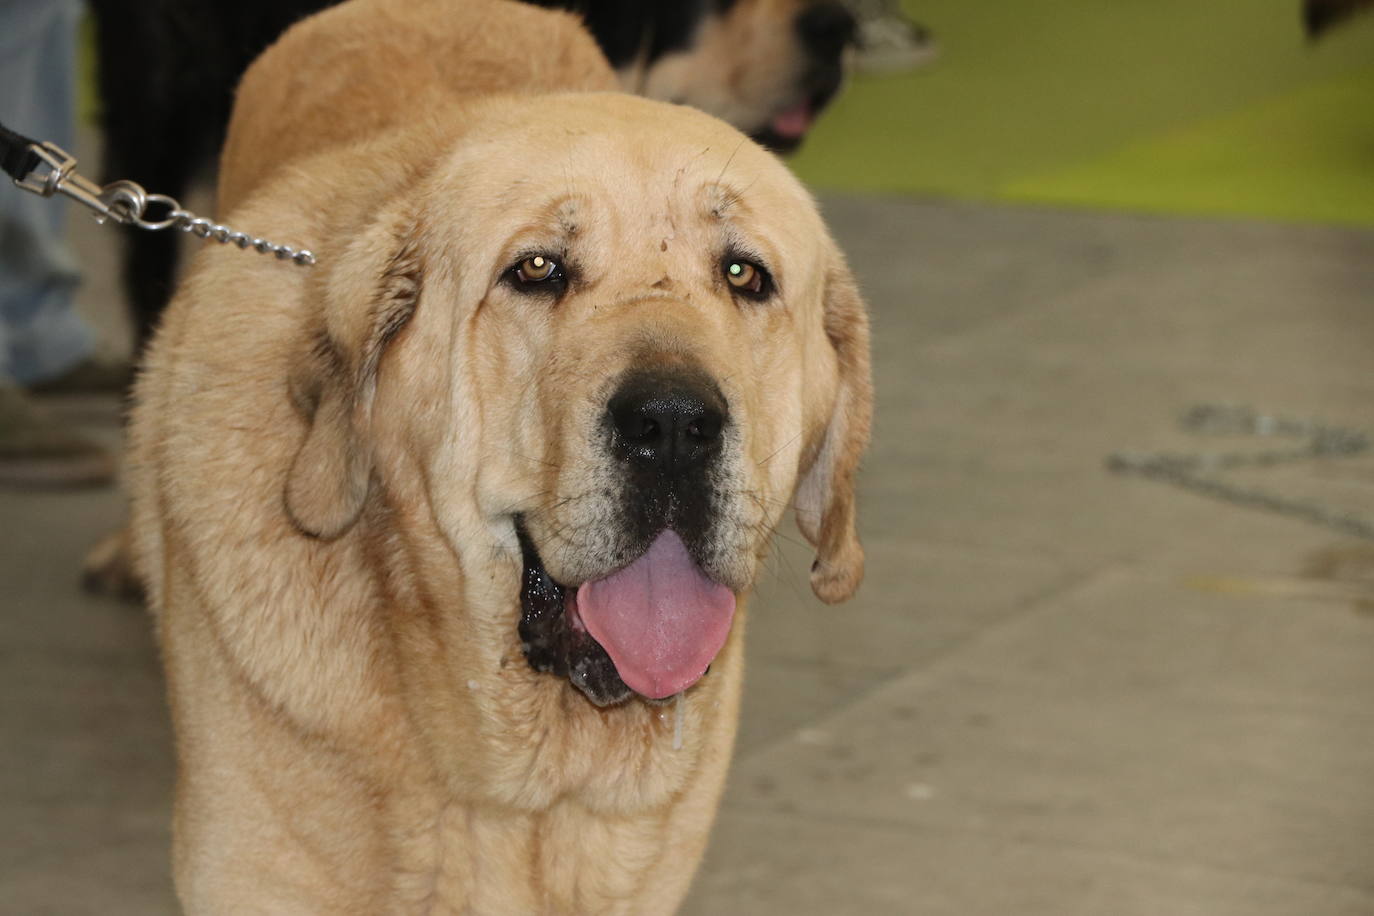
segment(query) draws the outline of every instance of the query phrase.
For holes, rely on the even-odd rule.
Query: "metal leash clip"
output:
[[[150,194],[134,181],[119,180],[103,186],[98,185],[75,172],[77,159],[51,142],[33,143],[29,148],[47,167],[45,172],[40,166],[14,182],[20,188],[46,198],[61,193],[91,210],[97,222],[103,224],[108,220],[150,231],[175,228],[198,237],[274,255],[279,259],[301,266],[313,266],[317,259],[311,251],[278,244],[240,232],[184,210],[174,198],[160,194]],[[149,219],[147,215],[150,207],[164,207],[166,212],[160,219]]]

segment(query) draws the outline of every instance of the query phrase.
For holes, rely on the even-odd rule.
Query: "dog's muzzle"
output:
[[[575,587],[559,583],[546,571],[536,545],[523,524],[517,523],[523,560],[520,634],[528,662],[537,670],[564,676],[597,706],[619,703],[633,692],[651,700],[664,700],[690,687],[703,676],[728,636],[735,607],[735,593],[703,572],[702,564],[715,516],[715,479],[729,422],[727,403],[717,386],[702,371],[688,368],[634,370],[622,378],[607,403],[602,423],[608,455],[621,482],[609,540],[618,546],[600,571]]]

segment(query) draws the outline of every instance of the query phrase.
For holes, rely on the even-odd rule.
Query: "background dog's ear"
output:
[[[285,488],[285,506],[293,522],[305,533],[328,540],[345,533],[359,517],[367,496],[372,472],[371,446],[368,438],[378,367],[387,345],[406,324],[416,309],[421,289],[422,269],[416,226],[404,214],[378,220],[342,252],[322,289],[322,309],[310,348],[293,368],[289,382],[293,401],[309,419],[310,428],[290,467]]]
[[[809,465],[804,467],[796,497],[796,516],[799,529],[818,551],[810,576],[813,591],[823,602],[834,603],[851,598],[863,578],[864,554],[856,531],[855,473],[869,440],[873,393],[867,311],[852,275],[838,251],[825,278],[824,330],[837,356],[838,387],[834,405],[821,443]]]

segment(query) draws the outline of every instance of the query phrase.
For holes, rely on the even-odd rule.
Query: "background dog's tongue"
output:
[[[814,119],[810,104],[803,102],[774,116],[770,126],[780,136],[788,138],[798,138],[805,134],[809,129]]]
[[[650,698],[665,698],[680,692],[699,680],[726,640],[735,608],[735,597],[729,589],[707,579],[693,561],[678,534],[666,529],[637,561],[609,577],[580,585],[577,596],[578,613],[590,634],[607,651],[626,686]]]

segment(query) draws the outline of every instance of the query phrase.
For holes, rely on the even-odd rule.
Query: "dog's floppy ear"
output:
[[[345,533],[358,518],[367,496],[372,472],[371,446],[368,439],[378,366],[389,341],[406,325],[417,307],[423,277],[417,227],[404,213],[378,219],[337,255],[333,270],[320,288],[322,305],[310,346],[292,369],[289,381],[293,401],[309,420],[310,428],[290,467],[285,488],[285,505],[290,518],[303,532],[327,540]]]
[[[818,551],[810,576],[813,593],[829,604],[851,598],[863,578],[864,554],[856,530],[855,472],[869,440],[873,397],[870,360],[869,328],[866,308],[851,273],[837,250],[825,278],[824,309],[824,331],[836,354],[838,383],[835,401],[821,442],[803,471],[796,495],[797,526]]]

